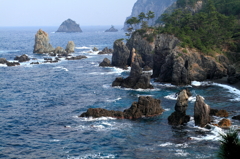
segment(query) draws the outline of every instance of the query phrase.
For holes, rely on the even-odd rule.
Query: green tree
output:
[[[143,21],[146,17],[145,13],[143,12],[141,12],[138,16],[139,19],[142,23]]]
[[[155,16],[154,12],[150,11],[146,14],[147,21],[148,19],[148,22],[151,18],[152,20],[151,27],[153,24],[153,20],[155,17]]]

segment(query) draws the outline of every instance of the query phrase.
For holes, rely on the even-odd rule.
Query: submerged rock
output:
[[[25,54],[23,55],[19,56],[21,57],[17,56],[13,59],[15,60],[18,60],[20,62],[25,62],[30,60],[30,58]]]
[[[185,89],[181,91],[178,96],[177,102],[175,106],[175,112],[172,113],[168,118],[168,123],[171,125],[176,125],[174,126],[181,125],[182,125],[190,121],[190,116],[188,115],[186,115],[186,111],[188,107],[188,101],[189,95],[188,97],[187,89],[186,91]]]
[[[110,26],[112,27],[104,32],[118,32],[118,30],[113,27],[115,26]]]
[[[198,126],[203,127],[207,125],[211,121],[210,114],[210,106],[206,104],[205,103],[203,97],[202,97],[198,95],[196,98],[196,101],[194,107],[194,115],[195,125]]]
[[[108,58],[104,58],[103,60],[99,65],[99,66],[104,67],[110,67],[111,66],[111,62]]]
[[[134,62],[136,63],[133,63],[129,77],[125,78],[127,79],[119,78],[119,77],[115,79],[115,80],[112,84],[113,88],[115,86],[125,87],[123,88],[127,88],[140,89],[138,88],[145,89],[153,89],[153,87],[150,83],[150,74],[146,74],[142,72],[142,68],[139,66],[138,62]]]
[[[16,66],[21,64],[18,62],[8,62],[7,60],[7,64],[6,62],[7,66]]]
[[[49,53],[54,51],[54,49],[50,43],[49,42],[49,38],[47,33],[40,29],[39,30],[36,34],[35,37],[34,51],[33,49],[34,54],[35,53],[43,54],[44,53]]]
[[[88,57],[82,55],[78,55],[80,56],[66,58],[66,60],[80,60]]]
[[[70,19],[68,19],[64,21],[60,26],[56,32],[82,32],[81,28],[80,28],[79,24],[78,24],[74,21]]]
[[[112,117],[122,119],[136,119],[144,117],[150,117],[162,114],[164,110],[162,108],[160,104],[161,102],[160,100],[152,98],[153,97],[147,97],[141,96],[140,98],[139,96],[138,102],[134,102],[129,109],[124,110],[123,112],[119,111],[108,110],[99,108],[91,108],[87,110],[87,112],[81,114],[79,117],[91,117],[95,118],[102,117]]]

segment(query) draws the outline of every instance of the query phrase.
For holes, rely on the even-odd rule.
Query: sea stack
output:
[[[70,19],[68,19],[64,21],[60,26],[56,32],[82,32],[81,28],[80,28],[79,24],[78,24],[74,21]]]
[[[110,26],[112,27],[104,32],[118,32],[118,30],[113,27],[115,26]]]

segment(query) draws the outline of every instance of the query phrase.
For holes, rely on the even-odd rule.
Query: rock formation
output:
[[[224,117],[228,117],[229,115],[229,113],[225,110],[211,109],[210,110],[210,115],[213,116]]]
[[[196,101],[194,107],[194,115],[195,125],[198,126],[203,127],[207,125],[209,122],[210,124],[210,106],[204,103],[204,101],[203,97],[202,97],[198,95],[196,98]]]
[[[45,53],[49,53],[54,51],[54,48],[52,46],[49,42],[49,38],[47,33],[40,29],[39,30],[36,34],[35,37],[35,43],[33,52],[36,53],[42,54]]]
[[[189,95],[188,97],[187,89],[186,91],[185,89],[181,91],[178,96],[177,102],[175,106],[175,112],[172,113],[168,118],[168,123],[171,125],[176,125],[174,126],[181,125],[182,125],[190,121],[190,116],[188,115],[186,115],[186,111],[188,107],[188,101]]]
[[[224,128],[228,128],[232,125],[230,120],[228,119],[222,119],[218,124],[219,127]]]
[[[75,49],[75,45],[73,41],[69,41],[66,47],[65,51],[68,53],[74,53]]]
[[[110,67],[111,66],[111,62],[108,58],[104,58],[104,59],[99,65],[99,66],[104,67]]]
[[[130,75],[125,79],[124,79],[121,77],[116,78],[114,82],[112,84],[113,88],[115,86],[125,87],[123,88],[127,88],[140,89],[138,88],[145,89],[152,89],[153,87],[150,83],[150,75],[142,72],[142,68],[139,66],[138,62],[134,62],[132,65]]]
[[[25,54],[23,55],[19,56],[21,57],[17,56],[13,59],[16,60],[20,62],[25,62],[30,60],[28,56]]]
[[[153,75],[152,77],[157,79],[157,81],[162,82],[169,82],[175,85],[184,85],[189,84],[193,81],[203,81],[207,79],[218,79],[227,76],[227,66],[230,64],[225,56],[221,55],[214,57],[207,56],[200,53],[195,50],[185,50],[177,46],[179,40],[172,35],[165,34],[161,34],[156,37],[155,52],[153,59],[154,60]]]
[[[112,27],[104,32],[118,32],[118,30],[113,27],[115,26],[110,26]]]
[[[98,48],[95,47],[91,50],[95,51],[99,51]]]
[[[82,55],[78,55],[80,56],[66,58],[66,60],[80,60],[88,57]]]
[[[21,64],[18,62],[7,62],[7,64],[6,62],[7,66],[16,66]]]
[[[240,120],[240,115],[235,116],[231,118],[233,119],[238,120]]]
[[[99,54],[109,54],[113,53],[113,50],[112,49],[108,49],[108,47],[105,47],[103,50],[98,53]]]
[[[97,108],[91,108],[87,110],[87,112],[81,114],[79,117],[91,117],[95,118],[102,117],[112,117],[122,119],[136,119],[144,117],[150,117],[162,114],[164,110],[162,108],[160,105],[161,101],[157,99],[155,99],[151,97],[147,97],[141,96],[140,98],[139,96],[138,102],[133,102],[132,106],[128,109],[124,110],[123,112],[119,111],[110,111],[105,109]]]
[[[81,28],[80,28],[79,24],[78,24],[74,21],[70,19],[68,19],[64,21],[60,26],[56,32],[82,32]]]
[[[7,62],[8,61],[4,58],[0,58],[0,64],[6,64]]]
[[[176,1],[177,0],[136,0],[138,1],[134,4],[131,15],[130,16],[126,18],[126,20],[132,17],[138,17],[138,15],[142,12],[146,13],[150,11],[154,12],[155,16],[155,17],[151,22],[150,20],[149,25],[155,25],[153,24],[157,19],[165,10],[168,7]],[[128,26],[129,27],[125,22],[124,26],[124,30],[127,30]]]
[[[125,43],[119,40],[116,40],[114,43],[114,51],[112,57],[112,65],[120,68],[126,68],[128,64],[128,60],[130,56],[130,52],[126,45],[124,44]]]

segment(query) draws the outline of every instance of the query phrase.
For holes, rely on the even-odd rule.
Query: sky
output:
[[[123,25],[126,17],[130,16],[134,3],[138,0],[0,0],[0,27],[13,26],[60,26],[63,21],[69,18],[77,22],[80,26],[115,25]]]

